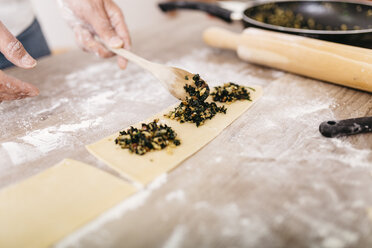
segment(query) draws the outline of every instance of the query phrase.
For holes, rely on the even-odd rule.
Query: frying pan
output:
[[[236,21],[241,21],[245,27],[253,27],[304,36],[324,40],[363,47],[372,48],[372,4],[364,2],[333,1],[331,0],[326,1],[312,0],[301,0],[296,1],[256,2],[242,12],[235,12],[219,6],[215,4],[198,2],[182,1],[160,3],[159,6],[162,11],[166,12],[178,9],[185,9],[200,10],[219,18],[229,23]],[[307,29],[284,26],[274,25],[264,21],[257,20],[257,16],[261,14],[268,15],[276,10],[269,6],[273,6],[282,11],[289,11],[296,15],[302,16],[304,20],[310,20],[314,22],[316,27]]]

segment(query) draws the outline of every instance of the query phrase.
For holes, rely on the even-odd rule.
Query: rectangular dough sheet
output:
[[[262,96],[262,87],[256,86],[254,91],[250,91],[251,95],[252,101],[238,101],[226,106],[227,110],[227,114],[217,114],[213,119],[205,121],[205,124],[199,127],[192,123],[180,123],[174,120],[171,120],[163,116],[165,114],[174,109],[179,103],[170,107],[165,110],[146,120],[133,126],[139,128],[141,124],[150,122],[157,118],[160,119],[160,123],[164,123],[173,128],[181,141],[181,145],[172,150],[173,154],[169,154],[166,149],[158,151],[153,151],[141,156],[135,154],[131,154],[128,149],[121,149],[114,141],[118,134],[118,132],[103,139],[95,143],[86,146],[89,152],[121,174],[134,181],[146,185],[154,179],[162,174],[171,170],[188,157],[195,153],[213,139],[257,101]]]
[[[77,161],[67,159],[60,163],[18,184],[8,187],[0,192],[0,247],[13,248],[25,247],[29,248],[38,247],[36,248],[48,247],[94,218],[109,208],[113,206],[135,192],[135,188],[129,184],[107,173],[93,167]]]

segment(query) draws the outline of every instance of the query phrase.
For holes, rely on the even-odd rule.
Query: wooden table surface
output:
[[[57,247],[306,247],[372,247],[372,133],[337,139],[328,139],[321,136],[317,130],[320,122],[331,119],[359,117],[372,115],[372,101],[371,94],[293,75],[243,62],[232,52],[208,48],[201,40],[202,31],[213,24],[240,31],[241,26],[228,26],[199,14],[185,13],[177,18],[138,32],[133,33],[133,51],[151,60],[179,66],[201,74],[212,86],[229,80],[246,85],[260,85],[264,87],[264,97],[213,141],[170,173],[159,178],[147,187],[60,242]],[[148,117],[176,101],[156,81],[151,75],[131,63],[126,71],[120,71],[113,60],[102,60],[78,50],[43,59],[34,70],[27,71],[15,67],[6,72],[35,84],[42,91],[38,98],[0,103],[0,188],[5,187],[40,172],[67,157],[76,159],[119,176],[88,153],[83,146]]]

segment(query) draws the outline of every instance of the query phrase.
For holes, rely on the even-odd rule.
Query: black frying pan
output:
[[[237,13],[221,7],[215,4],[183,1],[160,3],[159,6],[164,12],[180,9],[188,9],[201,10],[219,18],[227,22],[231,22],[235,20],[241,20],[245,27],[253,27],[305,36],[325,40],[368,48],[372,48],[372,4],[342,1],[335,1],[303,0],[301,1],[285,1],[261,3],[255,3],[241,13]]]

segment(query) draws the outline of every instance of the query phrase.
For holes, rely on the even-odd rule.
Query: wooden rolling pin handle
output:
[[[216,48],[227,49],[236,50],[239,44],[240,38],[240,34],[234,33],[230,31],[221,28],[215,27],[211,27],[213,28],[208,28],[203,34],[203,39],[205,43],[211,46]]]

